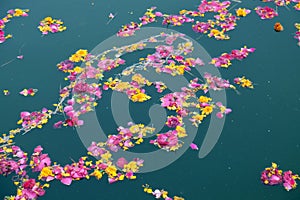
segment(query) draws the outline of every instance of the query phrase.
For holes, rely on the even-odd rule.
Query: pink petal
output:
[[[62,178],[61,182],[66,185],[70,185],[72,182],[72,178],[68,177],[70,178]]]
[[[22,60],[24,56],[23,55],[20,55],[16,57],[21,60],[21,58]]]
[[[191,149],[195,150],[199,150],[198,146],[196,144],[192,143],[191,142],[190,147]]]
[[[218,112],[216,115],[219,119],[223,118],[223,113],[222,112]]]

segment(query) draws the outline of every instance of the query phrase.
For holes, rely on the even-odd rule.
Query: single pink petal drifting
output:
[[[159,17],[163,17],[163,14],[160,12],[155,12],[155,16]]]
[[[18,55],[17,58],[21,60],[25,57],[22,55]]]
[[[195,150],[199,150],[198,146],[196,144],[192,143],[191,142],[190,147],[191,149]]]
[[[63,178],[61,179],[61,183],[65,184],[66,185],[71,185],[72,181],[72,178],[68,177],[69,178]]]
[[[53,126],[53,128],[61,128],[63,124],[63,122],[61,121],[56,122]]]
[[[232,109],[228,108],[226,108],[225,113],[226,114],[228,114],[232,112]]]
[[[224,117],[222,116],[224,116],[222,112],[219,112],[215,115],[218,116],[216,117],[220,119]]]
[[[117,181],[118,181],[118,179],[110,178],[108,178],[109,184],[111,184]]]

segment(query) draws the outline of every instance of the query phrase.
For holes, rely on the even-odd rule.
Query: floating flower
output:
[[[34,96],[38,91],[38,89],[28,88],[30,89],[24,89],[20,92],[18,93],[24,96]]]
[[[254,87],[251,81],[250,80],[245,78],[245,76],[241,77],[238,77],[234,79],[234,82],[239,85],[240,85],[245,88],[249,88],[253,89]]]
[[[29,10],[27,9],[22,9],[16,8],[18,9],[12,9],[7,11],[7,15],[4,18],[0,19],[0,44],[6,41],[6,39],[12,38],[12,35],[10,34],[5,35],[4,28],[5,28],[5,24],[9,22],[10,20],[11,19],[15,17],[27,17],[28,15]]]
[[[248,14],[252,11],[251,10],[244,8],[239,8],[237,9],[236,10],[236,15],[240,17],[244,17],[248,15],[246,14]]]
[[[254,52],[255,50],[255,48],[248,48],[245,46],[239,50],[237,49],[232,50],[230,53],[223,53],[220,57],[216,58],[213,58],[210,63],[215,65],[217,67],[227,68],[232,64],[231,61],[232,60],[236,59],[238,60],[242,60],[248,57],[249,54]]]
[[[63,22],[59,19],[54,19],[51,17],[47,17],[40,21],[38,28],[43,35],[47,35],[49,32],[54,33],[61,32],[66,30],[66,26],[63,26]]]
[[[284,30],[283,26],[278,22],[276,22],[274,26],[274,30],[277,32],[280,32]]]
[[[24,57],[23,55],[18,55],[17,58],[18,59],[22,60]]]
[[[174,198],[168,196],[168,192],[164,190],[161,190],[157,189],[153,190],[148,184],[144,185],[143,184],[144,192],[150,194],[151,194],[157,199],[161,199],[161,198],[165,200],[184,200],[184,198],[176,196],[172,197]]]
[[[191,149],[195,150],[199,150],[198,146],[196,144],[192,143],[191,142],[190,147]]]
[[[10,94],[9,90],[5,90],[7,89],[3,90],[3,94],[6,96],[8,96]]]
[[[272,166],[265,169],[261,174],[261,181],[266,185],[277,185],[282,184],[284,188],[288,191],[292,189],[295,189],[297,185],[296,180],[298,180],[300,179],[298,175],[297,174],[293,174],[293,172],[289,170],[289,171],[282,172],[284,171],[278,169],[278,165],[276,163],[272,163]]]
[[[277,16],[278,16],[278,14],[274,9],[267,6],[263,7],[262,7],[259,6],[255,8],[256,13],[259,15],[261,19],[271,19]]]

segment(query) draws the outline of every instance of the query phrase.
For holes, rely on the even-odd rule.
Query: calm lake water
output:
[[[204,36],[197,40],[206,50],[213,57],[245,45],[256,48],[256,52],[241,62],[234,62],[230,70],[220,70],[223,77],[229,78],[245,75],[255,83],[255,90],[240,89],[240,96],[231,90],[227,92],[228,106],[234,111],[227,117],[221,137],[211,153],[203,159],[198,159],[198,152],[188,149],[184,155],[167,167],[150,173],[138,174],[137,180],[127,181],[109,185],[105,179],[99,181],[92,179],[75,182],[68,187],[55,180],[42,199],[48,200],[57,199],[100,199],[104,200],[119,199],[149,200],[154,198],[143,192],[142,185],[147,183],[156,188],[164,188],[172,195],[182,196],[189,200],[217,200],[221,199],[242,200],[260,199],[271,200],[292,200],[300,198],[300,189],[288,192],[281,187],[268,187],[260,184],[260,172],[274,160],[285,170],[290,169],[300,174],[300,133],[300,89],[299,85],[300,65],[300,47],[296,46],[297,41],[293,38],[295,22],[300,22],[300,13],[290,9],[279,8],[279,17],[271,20],[262,20],[253,12],[245,18],[240,20],[235,30],[229,33],[232,38],[228,41],[217,41]],[[15,61],[0,69],[0,90],[9,89],[12,95],[6,96],[0,94],[1,128],[2,133],[16,127],[20,112],[24,110],[33,111],[45,107],[49,107],[57,101],[59,86],[65,84],[63,79],[64,75],[57,70],[56,64],[65,59],[76,50],[81,48],[91,50],[100,43],[117,32],[122,25],[138,19],[150,6],[157,6],[160,11],[167,13],[176,13],[182,9],[195,9],[200,1],[187,1],[173,0],[157,1],[119,0],[103,1],[98,0],[41,1],[37,0],[25,1],[2,0],[0,4],[0,16],[5,16],[6,11],[13,8],[27,8],[31,10],[28,17],[14,19],[6,25],[5,33],[11,33],[15,37],[0,45],[0,65],[16,57],[20,48],[25,59]],[[86,150],[76,132],[72,128],[53,130],[50,124],[39,130],[35,130],[24,136],[17,136],[16,141],[26,152],[31,152],[36,145],[41,144],[52,159],[63,164],[70,163],[71,158],[75,160],[85,154]],[[63,19],[68,31],[42,37],[37,28],[39,21],[47,16]],[[15,188],[9,178],[0,177],[0,198],[15,193]],[[19,90],[30,87],[39,88],[38,94],[32,98],[26,98],[18,95]],[[205,121],[200,127],[194,143],[201,144],[210,121]],[[238,6],[252,9],[258,5],[268,5],[273,7],[273,4],[264,4],[257,0],[247,0]],[[186,34],[196,40],[200,36],[193,32],[189,25],[173,29]],[[283,25],[285,30],[279,34],[274,31],[272,26],[278,21]],[[137,116],[148,112],[133,105],[131,111]],[[116,128],[113,122],[102,122],[106,130],[112,131]],[[109,12],[118,14],[107,26]],[[151,26],[160,26],[160,22]],[[110,97],[104,97],[108,103]]]

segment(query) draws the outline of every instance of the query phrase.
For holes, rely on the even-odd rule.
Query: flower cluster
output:
[[[80,157],[78,161],[64,166],[52,162],[49,156],[42,152],[42,147],[38,146],[34,151],[28,165],[22,160],[22,169],[18,163],[18,156],[27,156],[27,153],[18,153],[17,157],[8,153],[10,148],[13,144],[13,139],[16,133],[26,133],[35,128],[41,128],[54,115],[59,114],[65,118],[55,123],[54,128],[65,126],[77,127],[84,124],[80,116],[93,110],[98,100],[102,98],[102,92],[109,89],[128,94],[128,98],[134,102],[143,102],[151,98],[146,93],[146,87],[154,86],[159,94],[167,88],[166,84],[160,81],[151,82],[137,71],[153,69],[158,73],[165,73],[172,76],[182,76],[186,73],[192,74],[194,67],[199,67],[205,65],[200,58],[192,58],[187,56],[193,51],[193,43],[183,34],[170,34],[162,33],[132,44],[107,50],[97,55],[90,54],[87,50],[81,49],[77,51],[66,60],[57,64],[57,68],[66,74],[67,84],[60,89],[59,93],[60,99],[55,105],[54,111],[44,108],[40,111],[30,112],[22,111],[18,123],[22,126],[0,137],[0,146],[3,150],[0,155],[5,157],[5,162],[10,161],[13,169],[3,170],[3,174],[16,173],[23,173],[25,178],[17,182],[20,192],[17,192],[17,196],[23,194],[23,182],[28,181],[30,177],[25,177],[27,173],[24,169],[27,165],[35,172],[39,173],[38,180],[47,182],[57,180],[68,186],[74,181],[88,178],[92,176],[100,180],[105,173],[110,183],[126,179],[136,179],[135,174],[143,164],[143,160],[136,158],[129,162],[124,158],[119,158],[114,161],[111,152],[116,152],[120,150],[126,150],[142,143],[145,136],[154,133],[154,128],[138,124],[129,123],[127,128],[123,127],[118,127],[118,133],[109,135],[107,141],[93,142],[88,149],[88,155],[99,158],[95,163],[86,157]],[[161,106],[173,113],[166,119],[165,125],[169,130],[163,133],[159,133],[149,142],[160,148],[169,151],[174,151],[181,147],[183,143],[180,139],[188,135],[182,120],[187,117],[197,127],[204,119],[215,111],[217,117],[221,118],[232,111],[220,102],[213,102],[212,98],[202,95],[198,98],[199,93],[205,94],[210,90],[236,89],[228,80],[207,73],[203,75],[204,80],[201,84],[197,78],[191,80],[187,86],[176,92],[165,94],[161,97]],[[142,50],[149,44],[157,44],[154,53],[143,58],[137,63],[127,67],[119,74],[114,77],[103,80],[104,74],[111,71],[124,64],[125,60],[120,58],[123,53]],[[242,59],[248,55],[244,49],[231,52],[233,58]],[[162,14],[148,10],[144,24],[153,21],[153,17]],[[30,188],[38,195],[43,193],[36,190],[48,186],[35,182]],[[129,76],[129,81],[122,81],[119,76]],[[198,149],[196,145],[191,144],[191,148]],[[191,16],[197,13],[186,13]],[[176,40],[177,46],[173,45]],[[221,6],[226,7],[226,3]],[[218,11],[217,7],[214,11]],[[211,10],[211,7],[206,9]]]
[[[138,24],[134,22],[130,22],[132,23],[122,26],[122,29],[119,30],[117,34],[120,37],[126,37],[134,35],[134,33],[135,31],[140,29],[141,25]]]
[[[31,88],[25,89],[27,88],[24,89],[20,92],[18,93],[24,96],[34,96],[38,91],[38,89]]]
[[[142,88],[146,85],[150,87],[153,83],[149,81],[140,74],[134,74],[131,79],[133,81],[129,82],[122,81],[117,78],[113,79],[109,78],[107,82],[104,82],[103,89],[106,90],[110,89],[121,92],[126,93],[126,94],[131,101],[136,102],[143,102],[149,100],[151,97],[146,94],[145,93],[145,89]]]
[[[141,144],[143,141],[143,137],[145,137],[148,133],[148,135],[153,133],[155,129],[151,127],[146,127],[142,124],[136,124],[130,123],[127,125],[131,126],[129,128],[119,127],[118,129],[119,133],[116,135],[109,135],[105,145],[112,151],[116,152],[120,149],[127,150],[135,146],[135,144]]]
[[[174,151],[182,147],[183,142],[179,140],[179,139],[187,136],[185,128],[182,128],[184,127],[178,125],[175,130],[171,130],[165,133],[163,133],[157,134],[157,136],[155,140],[151,140],[150,143],[153,144],[158,147],[167,151]],[[176,121],[175,123],[177,123]]]
[[[273,3],[277,6],[283,7],[281,6],[286,6],[290,4],[292,3],[290,2],[296,3],[294,6],[294,7],[296,10],[300,10],[300,4],[299,0],[263,0],[263,2],[275,2]]]
[[[271,19],[277,16],[278,16],[278,14],[274,9],[267,6],[263,7],[259,6],[255,8],[256,13],[258,14],[261,19]]]
[[[51,118],[51,116],[53,113],[53,111],[43,108],[41,112],[37,111],[31,112],[24,111],[20,113],[20,118],[21,118],[17,123],[22,125],[22,127],[23,131],[27,132],[35,128],[42,128],[42,125],[47,123],[49,118]]]
[[[157,199],[161,199],[161,198],[165,200],[184,200],[184,198],[176,196],[172,197],[174,198],[168,196],[168,192],[162,189],[157,189],[153,190],[148,184],[144,185],[143,184],[144,192],[150,194],[151,194]]]
[[[250,12],[251,14],[251,10],[244,8],[240,8],[236,9],[236,15],[239,17],[244,17],[248,15]]]
[[[249,88],[253,89],[254,87],[252,81],[249,81],[251,80],[245,78],[245,76],[241,77],[238,77],[234,79],[234,83],[238,85],[240,85],[245,88]]]
[[[107,174],[109,183],[124,180],[124,178],[130,179],[134,179],[136,178],[135,174],[143,164],[143,160],[136,158],[132,161],[128,161],[124,158],[119,158],[115,164],[111,161],[113,161],[111,153],[106,149],[108,148],[114,151],[112,139],[110,136],[106,142],[107,143],[95,143],[94,141],[88,149],[88,155],[100,158],[94,163],[85,156],[80,158],[78,162],[73,161],[73,163],[62,166],[55,162],[53,164],[48,154],[43,153],[43,149],[41,146],[37,146],[30,158],[29,164],[27,154],[17,146],[3,145],[0,148],[0,174],[5,176],[11,174],[18,175],[18,179],[14,179],[14,183],[18,188],[16,196],[5,197],[8,199],[20,199],[33,200],[45,194],[44,187],[49,187],[48,183],[42,185],[34,179],[30,179],[28,176],[28,170],[26,169],[29,165],[33,172],[39,173],[38,179],[44,182],[48,182],[55,180],[57,180],[66,185],[70,185],[74,181],[85,179],[89,179],[91,175],[98,179],[101,179],[103,174]],[[125,143],[135,140],[135,144],[139,144],[142,142],[142,138],[148,133],[152,133],[154,129],[150,127],[144,127],[144,125],[136,124],[131,123],[129,128],[119,127],[117,136],[121,136],[120,142],[118,143],[119,147],[127,145]],[[7,135],[3,135],[3,138],[0,138],[2,143],[10,144],[13,137],[9,137],[8,141],[2,141],[6,139]]]
[[[236,11],[236,17],[234,14],[230,13],[228,7],[230,7],[231,3],[230,1],[225,1],[223,2],[215,0],[213,1],[202,0],[197,10],[191,10],[193,11],[186,10],[182,10],[177,14],[167,14],[157,11],[155,11],[157,7],[152,7],[146,10],[148,11],[143,16],[139,18],[140,23],[133,22],[130,24],[123,26],[121,30],[118,31],[117,36],[123,37],[132,36],[136,30],[139,30],[141,26],[147,25],[147,24],[155,22],[157,18],[162,18],[162,25],[180,26],[186,23],[193,23],[192,28],[195,32],[199,33],[203,33],[218,40],[225,40],[231,38],[225,33],[234,29],[236,25],[237,20],[239,20],[238,16],[244,17],[250,13],[250,10],[241,8]],[[197,21],[192,17],[204,17],[206,13],[216,13],[213,19],[209,19],[207,22]]]
[[[231,61],[232,60],[236,59],[238,60],[242,60],[248,57],[249,53],[253,53],[255,50],[255,48],[248,48],[245,46],[239,50],[237,49],[232,50],[231,53],[223,53],[220,57],[216,58],[213,58],[210,63],[216,66],[216,67],[220,67],[227,68],[232,64]]]
[[[59,19],[54,19],[51,17],[47,17],[40,21],[38,28],[43,35],[47,35],[50,31],[50,33],[54,33],[61,32],[66,30],[66,26],[63,26],[63,22]]]
[[[296,180],[299,180],[300,178],[297,174],[293,174],[293,172],[289,170],[289,171],[282,172],[284,171],[278,169],[278,165],[276,163],[272,163],[272,166],[265,169],[261,174],[261,181],[266,185],[277,185],[282,184],[287,191],[292,190],[290,189],[295,189],[297,185]]]
[[[12,36],[11,34],[5,35],[4,28],[5,28],[5,24],[9,22],[13,17],[24,17],[28,16],[29,9],[18,9],[18,8],[16,9],[9,10],[8,9],[7,14],[4,18],[0,19],[0,43],[2,43],[6,41],[6,39],[11,38]]]

